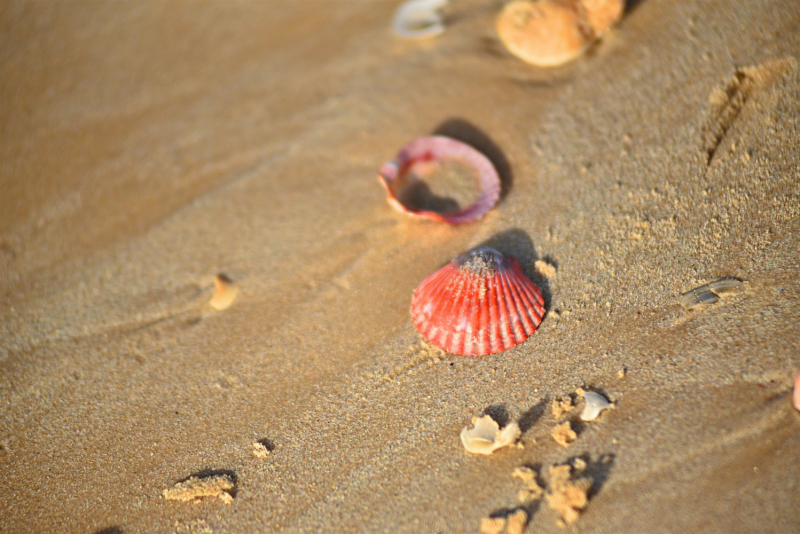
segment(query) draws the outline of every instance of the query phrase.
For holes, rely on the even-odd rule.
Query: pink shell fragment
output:
[[[457,257],[451,262],[425,279],[414,292],[411,304],[412,320],[420,334],[434,346],[455,354],[477,356],[501,352],[522,343],[537,329],[545,313],[541,291],[522,271],[519,261],[490,248],[480,248]]]
[[[483,154],[468,144],[443,136],[431,136],[414,140],[405,146],[398,154],[395,161],[385,164],[379,172],[379,178],[387,192],[387,201],[397,210],[416,217],[453,224],[467,223],[479,219],[495,206],[500,197],[501,185],[499,175],[490,160]],[[431,162],[455,162],[473,169],[480,184],[480,194],[472,204],[461,210],[445,213],[408,206],[398,198],[399,191],[425,173]]]

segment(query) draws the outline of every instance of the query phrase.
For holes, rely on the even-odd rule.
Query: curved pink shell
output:
[[[492,248],[481,248],[459,256],[447,265],[426,278],[415,291],[411,303],[411,319],[422,336],[433,345],[452,353],[464,355],[486,355],[503,351],[522,343],[537,329],[545,313],[541,291],[522,271],[518,259],[501,254]]]
[[[405,146],[398,154],[395,161],[385,164],[379,172],[379,178],[387,192],[387,200],[395,209],[413,216],[453,224],[467,223],[479,219],[496,205],[500,195],[501,185],[499,175],[489,159],[470,145],[445,136],[431,136],[414,140]],[[409,179],[409,169],[417,162],[426,162],[433,160],[459,160],[473,166],[477,171],[482,189],[477,200],[471,205],[457,212],[443,213],[411,208],[401,203],[396,195],[396,190]]]

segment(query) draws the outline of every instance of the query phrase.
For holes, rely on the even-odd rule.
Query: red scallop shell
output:
[[[387,193],[387,201],[397,210],[416,217],[453,224],[467,223],[479,219],[495,206],[499,199],[501,190],[501,182],[496,169],[488,158],[470,145],[445,136],[428,136],[411,141],[399,152],[395,160],[386,164],[380,169],[379,178]],[[410,179],[412,167],[419,162],[428,162],[432,160],[458,160],[471,166],[476,170],[480,183],[480,194],[476,201],[462,210],[448,213],[441,213],[420,209],[415,209],[405,205],[397,198],[397,191]]]
[[[456,258],[447,265],[426,278],[415,291],[411,304],[412,319],[418,331],[431,344],[452,353],[464,355],[482,355],[498,353],[520,344],[533,334],[544,316],[544,304],[540,289],[525,276],[517,259],[502,254],[491,248],[479,248]]]

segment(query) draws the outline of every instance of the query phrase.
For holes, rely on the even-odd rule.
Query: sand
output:
[[[621,22],[576,62],[551,70],[528,66],[505,51],[492,29],[501,1],[453,0],[443,12],[447,31],[424,43],[398,40],[390,30],[396,2],[370,0],[274,2],[4,2],[0,8],[0,420],[0,532],[129,533],[218,532],[479,532],[481,520],[515,508],[519,484],[510,474],[524,464],[546,478],[546,467],[583,459],[592,486],[573,530],[585,532],[800,532],[800,414],[792,406],[792,378],[800,366],[800,6],[793,0],[640,0],[629,5]],[[465,250],[485,244],[519,258],[526,273],[542,288],[548,313],[530,340],[508,351],[488,357],[451,356],[422,345],[408,314],[412,291],[423,278]],[[505,184],[500,204],[480,222],[458,227],[411,219],[388,206],[376,174],[411,138],[447,134],[475,144],[496,163]],[[562,448],[549,435],[558,422],[546,408],[580,387],[599,392],[616,404],[596,421],[573,424],[578,438]],[[522,444],[479,457],[464,452],[458,432],[486,412],[502,425],[518,420]],[[214,497],[192,502],[166,500],[161,493],[193,474],[227,472],[237,483],[230,505]],[[746,282],[744,292],[690,312],[680,306],[681,294],[727,276]],[[525,532],[562,532],[555,509],[532,504]],[[223,311],[209,305],[220,272],[237,284],[237,299]],[[271,444],[266,459],[253,456],[253,442]],[[535,268],[537,260],[553,267],[554,277]]]

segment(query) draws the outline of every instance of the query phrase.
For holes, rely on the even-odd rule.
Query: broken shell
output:
[[[612,405],[605,397],[598,393],[590,391],[582,392],[585,402],[585,406],[580,416],[581,420],[586,421],[593,421],[599,416],[602,411],[611,407]]]
[[[415,291],[411,303],[411,316],[416,327],[425,340],[437,347],[455,354],[468,355],[482,355],[498,353],[521,343],[531,336],[541,322],[545,312],[541,291],[522,271],[518,260],[490,248],[480,248],[459,256],[442,268],[426,278]]]
[[[688,311],[698,307],[706,306],[717,302],[720,297],[731,295],[737,295],[744,291],[744,283],[734,278],[723,278],[698,287],[682,295],[680,302],[681,306]]]
[[[460,434],[460,438],[463,445],[466,450],[471,453],[489,455],[498,449],[512,444],[519,438],[521,431],[517,423],[513,422],[500,430],[498,423],[493,420],[488,414],[480,418],[472,418],[473,429],[465,427]]]
[[[793,402],[796,409],[800,411],[800,370],[795,374],[794,381]]]
[[[496,26],[499,37],[508,50],[523,61],[540,66],[556,66],[567,62],[582,54],[593,40],[591,30],[582,23],[582,18],[577,6],[571,3],[548,0],[533,1],[517,0],[506,5],[497,19]]]
[[[445,28],[440,14],[435,11],[446,5],[449,0],[410,0],[400,5],[395,14],[393,21],[394,32],[401,37],[411,39],[423,39],[437,36],[444,32]]]
[[[499,175],[489,159],[470,145],[444,136],[431,136],[414,140],[405,146],[398,154],[395,161],[385,164],[379,172],[379,178],[387,192],[387,200],[395,209],[413,216],[453,224],[470,222],[478,219],[494,207],[500,197],[501,185]],[[479,184],[479,191],[476,199],[461,199],[471,203],[463,210],[455,199],[438,197],[430,191],[430,184],[423,178],[430,177],[435,179],[436,175],[448,185],[458,185],[456,192],[447,190],[444,194],[463,198],[464,190],[473,189],[475,184]]]
[[[224,274],[219,274],[214,277],[215,293],[209,304],[215,309],[219,311],[223,310],[231,306],[238,294],[238,288],[229,277]]]

